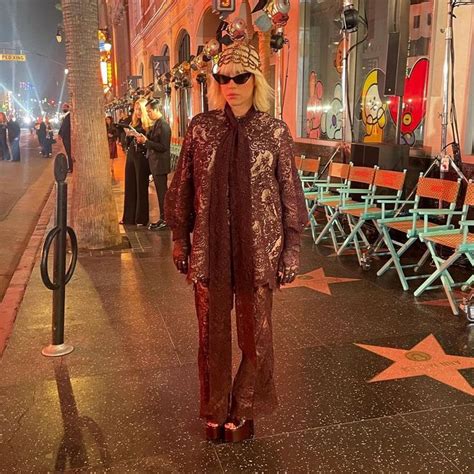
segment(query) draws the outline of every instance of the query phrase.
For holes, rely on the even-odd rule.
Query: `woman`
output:
[[[148,196],[149,176],[150,172],[148,162],[146,158],[146,147],[142,144],[138,143],[135,137],[141,134],[145,134],[154,124],[148,116],[146,109],[147,99],[142,98],[135,101],[131,124],[135,132],[128,128],[126,132],[127,138],[127,149],[125,169],[125,181],[124,212],[120,224],[127,225],[147,226],[149,218],[149,205]]]
[[[211,85],[210,98],[217,110],[198,115],[191,122],[185,138],[177,169],[167,196],[166,211],[174,242],[173,257],[176,266],[194,285],[200,339],[198,360],[201,389],[201,417],[206,419],[206,435],[209,440],[239,441],[253,436],[253,416],[274,411],[277,404],[273,375],[273,357],[271,311],[273,290],[294,280],[299,268],[300,234],[307,219],[301,185],[294,162],[293,141],[285,123],[267,114],[273,92],[261,72],[259,55],[254,48],[245,44],[234,44],[221,53]],[[238,342],[243,355],[236,378],[232,381],[231,333],[231,311],[235,296]],[[193,232],[192,247],[189,239]]]
[[[10,151],[8,146],[7,135],[7,118],[4,112],[0,112],[0,147],[1,159],[6,161],[10,161],[11,159]]]
[[[117,144],[118,132],[113,122],[113,116],[106,116],[106,125],[107,133],[109,148],[109,156],[111,160],[116,159],[117,157]],[[113,161],[111,165],[113,168]]]

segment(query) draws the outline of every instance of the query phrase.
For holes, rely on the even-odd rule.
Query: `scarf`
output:
[[[252,107],[243,119],[237,120],[230,107],[226,104],[225,111],[226,120],[229,128],[216,152],[210,197],[209,268],[209,352],[210,374],[216,374],[215,380],[210,380],[210,402],[219,406],[221,412],[227,412],[227,397],[231,389],[231,376],[222,382],[221,369],[225,367],[224,373],[231,374],[232,358],[223,355],[231,352],[222,350],[224,346],[231,345],[231,312],[233,305],[233,293],[239,296],[239,319],[237,323],[239,335],[239,344],[244,355],[256,364],[256,354],[254,332],[254,269],[252,241],[251,196],[251,170],[249,141],[244,127],[255,115],[256,110]]]

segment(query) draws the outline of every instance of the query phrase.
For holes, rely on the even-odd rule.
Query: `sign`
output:
[[[235,0],[213,0],[213,10],[223,13],[231,13],[235,11]]]
[[[25,62],[26,60],[26,55],[24,54],[16,54],[4,53],[0,53],[0,61],[12,61]]]

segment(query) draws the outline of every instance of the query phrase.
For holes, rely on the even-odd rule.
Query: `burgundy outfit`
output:
[[[185,138],[175,174],[166,199],[167,222],[173,231],[173,240],[188,244],[193,233],[188,275],[188,280],[194,283],[200,340],[198,361],[201,386],[201,416],[220,423],[231,417],[252,419],[255,414],[272,412],[277,404],[273,375],[273,353],[271,311],[273,290],[278,287],[277,272],[282,265],[298,267],[299,261],[300,234],[307,219],[302,188],[294,162],[293,141],[285,123],[252,108],[245,117],[237,119],[227,106],[224,111],[214,111],[198,115],[192,120]],[[242,352],[242,360],[236,377],[232,383],[231,328],[231,312],[235,297],[238,344]]]

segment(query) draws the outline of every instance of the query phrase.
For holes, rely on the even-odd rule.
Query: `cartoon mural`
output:
[[[427,83],[429,67],[429,60],[426,58],[421,58],[415,63],[405,81],[402,111],[401,138],[403,143],[413,146],[416,141],[415,132],[422,122],[426,112],[425,89]],[[398,107],[398,97],[390,97],[389,110],[392,119],[395,124],[397,123]]]
[[[384,74],[380,69],[372,69],[367,76],[362,88],[361,99],[361,118],[365,127],[365,134],[363,140],[366,143],[379,143],[383,142],[384,129],[386,124],[386,110],[387,106],[383,101],[383,88],[385,79]]]
[[[322,132],[330,139],[334,140],[338,140],[342,139],[342,87],[340,83],[337,83],[335,87],[333,99],[330,104],[329,110],[325,111],[322,117],[321,128]]]
[[[319,139],[321,134],[321,119],[323,112],[322,98],[323,96],[323,83],[317,79],[317,75],[315,71],[311,71],[309,81],[309,97],[307,105],[306,119],[307,125],[307,136],[310,138]]]

